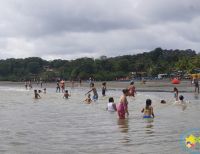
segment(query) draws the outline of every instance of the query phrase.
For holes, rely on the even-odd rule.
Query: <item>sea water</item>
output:
[[[180,136],[183,132],[193,128],[200,128],[200,120],[199,116],[200,106],[200,102],[199,95],[191,93],[183,93],[185,99],[191,102],[184,111],[181,106],[173,105],[173,93],[161,92],[138,92],[135,98],[128,96],[129,106],[129,118],[125,120],[119,120],[116,113],[110,113],[106,111],[107,102],[109,97],[113,97],[117,104],[122,93],[120,89],[107,90],[106,97],[101,97],[101,90],[98,88],[99,100],[90,104],[84,104],[83,101],[86,98],[85,93],[90,89],[86,87],[67,88],[72,96],[68,99],[63,99],[63,93],[57,93],[55,88],[47,88],[47,94],[40,93],[41,99],[35,100],[33,93],[34,88],[32,90],[26,90],[22,85],[7,85],[5,84],[0,86],[0,153],[18,154],[29,153],[36,153],[49,154],[53,153],[80,154],[118,154],[122,153],[127,154],[182,154],[186,153],[180,148]],[[151,121],[143,120],[141,111],[145,104],[147,98],[152,99],[154,109],[155,119]],[[167,104],[160,104],[161,99],[167,100]],[[35,87],[37,90],[40,87]]]

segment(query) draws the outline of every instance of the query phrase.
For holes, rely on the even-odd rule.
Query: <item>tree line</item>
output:
[[[193,50],[189,49],[185,50],[165,50],[161,48],[157,48],[152,51],[138,54],[134,55],[127,55],[115,57],[110,57],[102,56],[96,59],[87,57],[81,58],[74,60],[64,60],[58,59],[50,61],[45,60],[38,57],[31,57],[23,59],[16,59],[12,58],[4,60],[0,60],[0,80],[18,81],[31,80],[35,79],[38,80],[40,79],[45,80],[52,81],[58,78],[69,80],[76,80],[80,79],[85,80],[91,77],[97,80],[114,80],[127,77],[133,75],[132,71],[138,75],[143,75],[151,77],[154,77],[161,73],[168,73],[180,70],[183,70],[190,73],[196,68],[200,68],[200,54],[198,54]]]

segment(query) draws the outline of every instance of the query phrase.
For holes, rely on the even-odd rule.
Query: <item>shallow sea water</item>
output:
[[[120,90],[108,90],[106,97],[102,98],[100,89],[98,89],[99,99],[97,102],[90,104],[84,104],[85,94],[89,89],[85,87],[67,88],[72,96],[67,100],[62,98],[63,93],[55,93],[55,89],[51,88],[47,88],[47,94],[41,94],[42,98],[37,100],[33,99],[33,90],[25,90],[24,87],[7,85],[2,85],[0,89],[0,153],[18,154],[35,153],[49,154],[54,153],[79,154],[118,154],[122,153],[127,154],[182,154],[186,153],[180,148],[180,135],[185,131],[195,128],[200,128],[200,120],[199,116],[200,106],[200,95],[196,95],[192,93],[183,93],[185,99],[191,102],[184,111],[181,106],[173,105],[169,102],[173,102],[173,93],[159,92],[138,92],[135,98],[128,98],[129,104],[129,111],[130,115],[128,119],[124,120],[119,120],[116,113],[110,113],[106,111],[106,107],[109,96],[114,97],[115,103],[118,103],[121,92]],[[152,98],[155,115],[154,121],[145,121],[142,117],[141,110],[145,105],[146,98]],[[167,100],[167,104],[163,105],[159,103],[161,99]]]

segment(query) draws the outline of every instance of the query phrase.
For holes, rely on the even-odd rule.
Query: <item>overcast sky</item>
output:
[[[111,0],[0,0],[0,59],[11,58],[21,58],[35,56],[47,59],[73,59],[87,56],[97,58],[103,55],[110,57],[121,55],[138,53],[152,50],[157,47],[161,47],[164,49],[192,49],[200,52],[200,0]]]

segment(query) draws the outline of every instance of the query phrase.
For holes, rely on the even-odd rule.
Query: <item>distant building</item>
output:
[[[161,79],[169,77],[168,76],[168,74],[158,74],[158,79]]]
[[[45,66],[43,67],[45,71],[49,72],[53,72],[54,70],[48,66]]]

